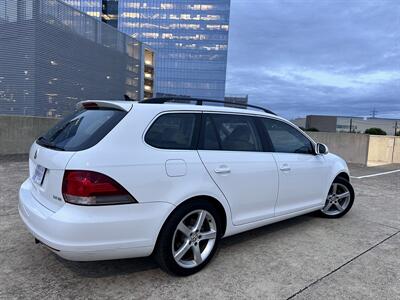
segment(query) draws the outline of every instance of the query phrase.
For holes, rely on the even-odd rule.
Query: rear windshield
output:
[[[37,139],[37,143],[42,146],[53,149],[63,151],[78,151],[87,149],[95,145],[107,135],[120,121],[128,112],[107,108],[92,108],[90,109],[81,109],[68,116],[53,127],[44,135]]]

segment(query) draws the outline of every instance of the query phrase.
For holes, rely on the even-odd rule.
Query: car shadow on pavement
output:
[[[57,256],[56,256],[58,261],[71,271],[75,273],[80,276],[94,278],[98,278],[111,276],[116,275],[126,275],[137,272],[141,272],[153,269],[157,269],[158,265],[152,257],[138,258],[123,259],[113,260],[97,261],[81,262],[69,261]]]
[[[275,233],[282,230],[287,230],[291,227],[302,225],[309,221],[313,220],[316,217],[313,217],[313,213],[304,215],[285,220],[253,229],[248,231],[225,238],[221,242],[220,247],[221,249],[242,243],[246,243],[254,239],[267,236],[270,234]]]
[[[66,260],[54,254],[59,262],[71,271],[80,276],[92,278],[99,278],[118,275],[126,275],[160,268],[152,256],[143,258],[136,258],[113,260],[82,262],[75,262]],[[275,233],[281,230],[286,230],[294,226],[298,226],[307,222],[313,219],[308,215],[301,216],[279,222],[261,227],[225,238],[221,242],[220,249],[225,249],[240,243],[246,243],[254,239],[267,236],[270,234]]]

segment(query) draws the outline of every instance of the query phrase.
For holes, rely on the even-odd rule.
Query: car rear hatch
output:
[[[32,183],[32,195],[37,201],[50,210],[55,212],[65,204],[62,194],[62,188],[64,172],[68,163],[75,153],[92,147],[98,143],[118,124],[131,108],[132,104],[128,103],[101,101],[86,101],[78,104],[78,110],[59,122],[45,134],[37,139],[31,147],[29,155],[29,176]]]
[[[31,192],[33,197],[44,206],[50,210],[57,211],[64,203],[61,192],[62,183],[64,171],[67,164],[74,154],[74,152],[65,152],[53,150],[42,146],[35,142],[31,148],[29,156],[29,173],[33,188]]]

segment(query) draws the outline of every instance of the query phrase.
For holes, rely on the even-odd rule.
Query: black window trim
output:
[[[214,151],[222,151],[221,148],[221,143],[220,138],[217,131],[213,118],[209,117],[207,112],[203,112],[202,115],[201,129],[200,132],[198,145],[197,150],[204,150],[205,136],[205,130],[207,118],[208,116],[210,119],[212,128],[217,139],[218,145],[220,149],[209,149],[207,150]]]
[[[282,122],[292,127],[300,133],[310,142],[313,149],[313,153],[296,153],[294,154],[311,155],[316,155],[315,150],[316,143],[301,130],[292,124],[284,120],[268,116],[250,114],[219,111],[201,111],[197,110],[193,111],[183,111],[164,111],[158,114],[153,118],[144,131],[142,138],[144,144],[154,149],[166,151],[191,151],[195,150],[214,151],[244,152],[253,152],[257,153],[261,152],[272,153],[288,153],[286,152],[276,152],[268,132],[261,122],[262,119],[268,119]],[[206,115],[216,115],[232,115],[245,116],[253,119],[254,124],[256,128],[256,133],[260,142],[261,142],[262,151],[247,151],[212,149],[205,150],[204,145],[205,129]],[[196,117],[194,129],[195,133],[193,137],[190,149],[177,149],[161,148],[153,146],[146,142],[145,138],[148,132],[156,120],[163,115],[168,114],[182,114],[195,114]],[[217,133],[216,126],[212,117],[210,118],[216,135],[217,137],[219,146],[221,147],[220,137]]]
[[[208,151],[216,151],[239,152],[244,152],[259,153],[266,152],[264,147],[264,143],[260,134],[260,130],[259,125],[257,119],[258,116],[243,113],[243,114],[229,112],[209,111],[202,111],[202,118],[200,134],[199,138],[199,142],[197,150]],[[221,143],[219,135],[216,127],[215,122],[211,115],[227,115],[242,116],[247,117],[251,119],[256,130],[255,133],[261,145],[261,151],[252,151],[230,150],[225,150],[221,149]],[[205,133],[205,124],[207,115],[210,115],[210,119],[216,135],[220,149],[204,149]]]
[[[199,139],[202,119],[202,111],[163,111],[155,116],[149,123],[146,127],[142,136],[142,140],[145,145],[152,148],[153,149],[165,151],[190,151],[197,150],[198,148]],[[191,143],[190,149],[168,148],[156,147],[150,144],[146,141],[146,136],[148,132],[156,121],[162,116],[169,114],[191,114],[195,115],[194,135],[193,135]]]
[[[272,153],[270,152],[275,152],[275,150],[268,132],[265,127],[262,123],[262,120],[260,120],[264,117],[255,117],[255,121],[258,133],[259,134],[263,149],[263,152]]]

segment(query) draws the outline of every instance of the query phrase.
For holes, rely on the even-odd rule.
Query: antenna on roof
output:
[[[131,99],[126,93],[124,96],[124,100],[127,101],[133,101],[132,97]]]

